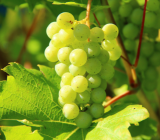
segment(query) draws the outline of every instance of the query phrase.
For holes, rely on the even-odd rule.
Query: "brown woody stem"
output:
[[[91,4],[92,0],[88,0],[87,8],[86,17],[86,24],[90,29],[90,18]]]

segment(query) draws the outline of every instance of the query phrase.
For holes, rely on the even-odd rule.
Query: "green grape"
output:
[[[158,0],[149,0],[147,3],[147,10],[152,11],[158,11],[160,6],[160,4]]]
[[[88,41],[78,41],[76,38],[73,43],[72,41],[72,45],[71,43],[73,49],[78,49],[76,48],[83,49],[84,49],[84,47],[87,42]]]
[[[69,72],[68,65],[63,63],[58,62],[55,66],[55,70],[57,74],[61,77],[64,73]]]
[[[116,46],[117,48],[117,44],[116,40],[106,40],[102,42],[102,48],[108,51],[112,51]]]
[[[86,71],[90,74],[98,74],[101,70],[101,66],[102,68],[101,63],[97,58],[89,58],[86,63],[85,65]]]
[[[150,33],[148,33],[148,37],[152,39],[154,39],[158,37],[158,35],[159,31],[156,29],[151,28]],[[154,27],[155,27],[155,26],[154,25]],[[158,29],[159,29],[159,28],[158,27]]]
[[[128,23],[128,24],[124,26],[122,31],[124,36],[129,39],[134,39],[138,36],[139,32],[139,30],[137,26],[131,23]]]
[[[102,117],[104,113],[104,107],[101,105],[103,104],[95,103],[91,105],[90,110],[89,108],[91,115],[92,115],[94,119],[95,117],[96,119]]]
[[[104,90],[102,88],[98,87],[98,88],[93,89],[91,93],[91,100],[95,103],[102,103],[106,98],[106,94]]]
[[[145,19],[145,21],[144,26],[150,28],[154,26],[156,21],[156,17],[157,18],[155,14],[152,12],[146,12]]]
[[[160,51],[160,42],[157,42],[155,45],[156,50]]]
[[[90,94],[86,89],[85,91],[77,94],[76,99],[79,103],[84,104],[88,103],[90,100]]]
[[[125,50],[126,48],[127,51],[131,51],[135,50],[136,46],[136,41],[135,40],[127,39],[124,41]]]
[[[87,90],[90,94],[92,90],[91,88],[87,88]]]
[[[101,83],[99,87],[103,89],[104,90],[106,90],[107,86],[107,81],[103,79],[101,79]]]
[[[35,39],[30,39],[28,43],[27,44],[26,48],[29,53],[35,55],[36,55],[40,54],[41,48],[41,44],[39,40]],[[50,45],[50,47],[51,47],[51,46]],[[43,55],[44,55],[44,54],[43,53]]]
[[[122,5],[119,7],[119,12],[120,16],[124,18],[125,17],[129,17],[130,16],[133,9],[131,4],[127,3]]]
[[[59,48],[48,46],[45,50],[45,57],[46,57],[48,61],[54,62],[58,61],[57,54],[59,50]]]
[[[65,101],[60,97],[58,97],[58,102],[61,107],[63,107],[66,103],[67,102],[63,102]]]
[[[87,53],[88,57],[94,57],[99,55],[100,53],[100,48],[101,46],[96,42],[91,41],[87,43],[86,43],[84,47],[85,52]]]
[[[152,66],[156,67],[160,66],[160,52],[154,52],[149,58],[149,62]]]
[[[144,41],[143,43],[142,41],[141,48],[141,54],[145,56],[146,57],[148,57],[152,55],[154,51],[154,43],[148,41]]]
[[[102,29],[98,27],[95,27],[91,29],[90,32],[90,40],[96,42],[101,42],[104,38],[104,33]]]
[[[87,128],[91,125],[92,121],[92,119],[91,115],[85,112],[80,112],[77,118],[75,118],[75,122],[78,127],[81,128]]]
[[[60,28],[64,29],[68,29],[73,27],[74,20],[75,20],[73,15],[72,14],[67,12],[62,12],[64,13],[59,14],[56,21],[57,21],[57,23],[60,27]]]
[[[120,0],[108,0],[108,2],[112,12],[116,12],[120,5]]]
[[[76,66],[82,66],[86,63],[87,59],[87,55],[85,51],[81,49],[74,49],[70,54],[69,59],[72,64]]]
[[[156,90],[157,86],[158,85],[157,80],[153,80],[143,79],[142,83],[142,87],[146,90],[151,92],[152,91]]]
[[[97,57],[101,63],[102,64],[104,64],[108,62],[109,60],[109,55],[108,51],[107,51],[103,49],[101,49],[101,51],[98,57]]]
[[[101,71],[100,70],[99,74],[101,78],[106,80],[110,80],[114,75],[115,70],[114,70],[113,66],[107,63],[103,65]]]
[[[63,100],[63,101],[67,103],[74,102],[74,101],[76,98],[77,94],[72,88],[70,85],[65,85],[60,89],[59,94],[59,95]]]
[[[67,72],[68,73],[64,73],[62,76],[61,80],[64,85],[71,85],[71,82],[74,77],[71,73]]]
[[[104,36],[106,40],[113,40],[117,37],[119,32],[118,27],[114,24],[109,23],[109,24],[104,25],[102,29],[104,33]]]
[[[82,75],[83,76],[86,72],[86,70],[84,66],[79,67],[72,64],[69,66],[69,72],[74,76]]]
[[[101,82],[101,78],[97,75],[93,75],[89,74],[90,75],[86,75],[88,76],[86,77],[88,81],[88,84],[89,88],[96,88],[100,86]]]
[[[116,64],[116,61],[108,59],[110,60],[107,62],[107,63],[113,66],[117,65]]]
[[[49,38],[52,39],[53,35],[59,32],[60,28],[57,23],[58,22],[51,22],[48,26],[46,30],[46,32]]]
[[[73,34],[73,30],[69,29],[67,30],[61,29],[59,32],[60,39],[62,43],[67,44],[68,44],[72,43],[75,39],[74,35]]]
[[[141,72],[147,69],[148,67],[148,62],[146,58],[145,58],[142,54],[139,58],[137,69]]]
[[[69,56],[72,50],[70,47],[64,47],[60,49],[59,48],[58,55],[58,60],[63,63],[68,64],[70,63]]]
[[[68,119],[72,119],[76,118],[79,114],[79,107],[74,103],[68,103],[64,105],[63,108],[63,112],[64,116]]]
[[[80,41],[84,41],[89,38],[90,34],[90,30],[88,26],[84,24],[79,24],[76,26],[75,27],[73,32],[76,39]]]
[[[64,84],[61,80],[60,85],[61,89],[64,85]]]
[[[105,23],[105,15],[103,11],[102,10],[98,10],[98,12],[97,10],[95,14],[97,18],[101,25],[104,25]]]
[[[142,21],[143,14],[143,10],[139,8],[135,8],[137,9],[134,9],[131,15],[131,22],[137,25],[141,25]]]
[[[87,79],[83,76],[77,76],[73,78],[71,84],[72,89],[75,91],[79,93],[79,92],[83,92],[83,91],[87,90],[88,84],[88,83]]]
[[[84,11],[82,11],[79,16],[78,19],[79,21],[85,19],[86,17],[86,10]],[[92,12],[90,12],[90,14],[89,18],[91,23],[94,23],[94,16]]]
[[[65,47],[65,44],[61,42],[60,38],[59,33],[55,33],[57,34],[54,34],[52,38],[51,43],[53,45],[57,48],[60,48]]]
[[[150,66],[145,70],[144,74],[146,78],[146,79],[150,80],[154,80],[158,78],[158,72],[155,67]]]
[[[119,59],[122,53],[122,51],[120,47],[118,45],[113,51],[109,51],[109,53],[110,59],[114,61]]]

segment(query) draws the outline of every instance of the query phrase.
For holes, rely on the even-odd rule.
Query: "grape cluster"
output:
[[[144,90],[150,91],[154,91],[157,87],[158,74],[157,67],[160,66],[160,42],[157,41],[158,31],[160,28],[160,1],[158,0],[150,0],[147,2],[146,13],[146,14],[144,26],[143,38],[141,48],[139,61],[137,69],[136,69],[138,77],[142,84],[141,85]],[[144,1],[134,0],[129,1],[119,0],[108,0],[109,4],[115,20],[120,30],[120,34],[123,40],[125,48],[132,64],[134,63],[139,41],[139,38],[140,32],[143,16]]]
[[[81,21],[76,21],[71,13],[66,12],[59,14],[56,21],[49,24],[47,28],[47,35],[51,40],[48,46],[45,51],[45,55],[48,60],[52,62],[57,62],[55,65],[55,71],[61,78],[58,102],[63,108],[63,112],[64,116],[68,119],[74,119],[78,127],[82,128],[86,128],[91,125],[92,119],[96,119],[101,117],[104,113],[104,108],[102,104],[106,97],[105,89],[107,88],[107,80],[110,80],[114,75],[114,64],[117,59],[121,56],[121,50],[114,39],[118,36],[118,29],[116,25],[112,24],[106,24],[102,29],[98,27],[94,27],[91,29],[84,23],[86,22],[83,16],[86,11],[85,11],[80,14]]]

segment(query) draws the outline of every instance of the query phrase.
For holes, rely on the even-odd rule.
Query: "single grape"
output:
[[[65,85],[60,89],[59,94],[59,95],[63,100],[63,101],[67,103],[74,102],[74,101],[76,98],[77,93],[73,90],[71,86],[67,85]]]
[[[75,118],[75,122],[78,127],[81,128],[87,128],[91,125],[92,121],[92,119],[91,115],[85,112],[80,112],[77,118]]]
[[[107,51],[103,49],[101,49],[101,51],[98,57],[97,57],[101,63],[102,64],[104,64],[108,62],[109,60],[109,55],[108,51]]]
[[[145,19],[145,21],[144,26],[150,28],[154,26],[156,21],[156,17],[157,18],[155,14],[152,12],[146,12]]]
[[[105,90],[101,89],[103,88],[98,87],[98,88],[93,89],[91,93],[91,100],[95,103],[101,103],[106,99],[106,95]]]
[[[147,41],[143,41],[141,45],[141,54],[145,56],[145,57],[149,57],[153,54],[154,50],[154,43]]]
[[[97,58],[89,58],[86,63],[85,65],[86,71],[90,74],[98,74],[101,70],[101,66],[102,68],[101,63]]]
[[[103,104],[95,103],[91,105],[90,110],[89,108],[91,115],[92,115],[94,119],[95,117],[96,119],[102,117],[104,113],[104,107],[101,105]]]
[[[58,62],[55,66],[55,70],[57,74],[61,77],[64,73],[69,72],[68,65],[63,63]]]
[[[95,27],[91,29],[90,32],[90,40],[96,42],[101,42],[104,38],[104,33],[102,29],[98,27]]]
[[[150,66],[145,70],[144,74],[146,78],[146,79],[150,80],[154,80],[158,78],[158,72],[156,68],[152,66]]]
[[[60,39],[62,43],[67,44],[68,44],[72,43],[75,39],[74,35],[73,34],[73,30],[69,29],[65,30],[63,29],[62,28],[59,32]]]
[[[79,107],[74,103],[68,103],[70,104],[65,104],[63,107],[63,112],[64,116],[68,119],[72,119],[76,118],[79,114]]]
[[[59,48],[58,55],[58,60],[63,63],[68,64],[70,63],[69,56],[72,50],[70,47],[64,47],[60,49]]]
[[[61,80],[64,85],[71,85],[71,82],[74,77],[71,73],[67,72],[63,74]]]
[[[149,62],[152,66],[156,67],[160,66],[160,52],[158,52],[154,51],[153,53],[149,58]]]
[[[134,9],[131,15],[131,22],[137,25],[141,25],[142,21],[143,14],[143,10],[139,8],[135,8],[137,9]]]
[[[84,11],[82,11],[79,16],[78,19],[79,21],[85,19],[86,17],[86,10]],[[94,16],[92,12],[90,12],[90,14],[89,18],[91,23],[94,23]]]
[[[119,59],[122,53],[122,51],[120,47],[118,45],[114,50],[110,51],[109,52],[110,59],[114,61]]]
[[[128,23],[128,24],[124,26],[122,31],[124,36],[128,39],[134,39],[138,36],[139,32],[139,30],[137,26],[131,23]]]
[[[62,12],[64,13],[59,14],[56,21],[57,21],[57,24],[61,27],[59,28],[66,29],[72,28],[74,21],[75,20],[73,15],[72,14],[67,12]]]
[[[58,22],[51,22],[48,26],[46,30],[46,32],[49,38],[52,39],[53,35],[59,32],[60,28],[57,23]]]
[[[129,17],[130,16],[133,9],[131,4],[130,3],[126,3],[122,5],[119,7],[119,12],[120,16],[124,18],[125,17]]]
[[[79,67],[72,64],[69,66],[69,72],[74,76],[82,75],[83,76],[86,72],[86,70],[84,66]]]
[[[99,55],[100,53],[100,48],[101,46],[96,42],[91,41],[87,43],[86,43],[84,47],[85,52],[87,53],[88,57],[94,57]]]
[[[152,91],[156,90],[157,86],[158,85],[157,80],[153,80],[143,79],[142,84],[142,88],[144,88],[146,90],[151,92]]]
[[[110,60],[107,62],[107,63],[113,66],[115,66],[116,62],[116,61],[108,59]]]
[[[120,1],[118,0],[108,0],[108,2],[112,12],[116,12],[120,5]]]
[[[103,79],[101,79],[101,83],[99,87],[103,89],[104,90],[106,90],[107,86],[107,81]]]
[[[86,63],[87,59],[87,55],[85,51],[81,49],[74,49],[70,54],[69,59],[72,64],[76,66],[82,66]]]
[[[147,3],[147,9],[150,11],[158,11],[160,6],[160,2],[157,0],[149,0]]]
[[[84,49],[84,47],[87,42],[88,41],[79,41],[76,39],[75,38],[74,42],[71,43],[73,49],[78,49],[76,48],[83,49]]]
[[[148,62],[146,58],[145,58],[142,54],[139,58],[137,69],[141,72],[147,69],[148,67]]]
[[[52,44],[57,48],[60,48],[65,47],[65,44],[61,42],[60,38],[59,33],[55,33],[57,34],[54,34],[52,38],[51,43]]]
[[[73,78],[71,84],[72,89],[75,91],[79,93],[79,92],[83,92],[83,91],[87,90],[88,84],[88,83],[87,79],[83,76],[77,76]]]
[[[85,91],[77,94],[76,100],[80,103],[85,104],[89,102],[90,100],[90,94],[86,89]]]
[[[110,80],[114,75],[115,70],[114,70],[113,66],[107,63],[103,65],[101,70],[99,74],[101,78],[106,80]]]
[[[119,32],[118,27],[114,24],[109,23],[109,24],[104,25],[102,29],[104,33],[104,36],[106,40],[113,40],[117,37]]]
[[[124,42],[125,49],[128,51],[134,51],[136,47],[136,41],[131,39],[126,39]]]
[[[74,36],[75,36],[77,40],[82,41],[84,41],[89,38],[90,34],[90,30],[88,26],[84,24],[77,24],[79,25],[75,26],[74,31],[73,30]]]
[[[102,42],[102,48],[108,51],[112,51],[116,46],[117,48],[117,45],[116,40],[106,40]]]
[[[96,88],[100,86],[101,82],[101,78],[97,75],[93,75],[89,74],[90,75],[86,75],[88,76],[86,77],[88,81],[88,84],[89,88]]]
[[[58,61],[57,54],[59,50],[59,48],[48,46],[45,50],[45,56],[47,59],[48,60],[52,62],[54,62]]]
[[[64,84],[61,80],[60,85],[61,89],[64,85]]]
[[[62,107],[67,103],[60,97],[58,97],[58,102],[61,107]]]

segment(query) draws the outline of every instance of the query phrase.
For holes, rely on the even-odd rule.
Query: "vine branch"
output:
[[[86,17],[86,24],[90,29],[90,18],[91,4],[92,0],[88,0],[87,8]]]
[[[101,25],[97,18],[95,13],[93,13],[95,19],[99,26],[100,28],[101,26]]]

